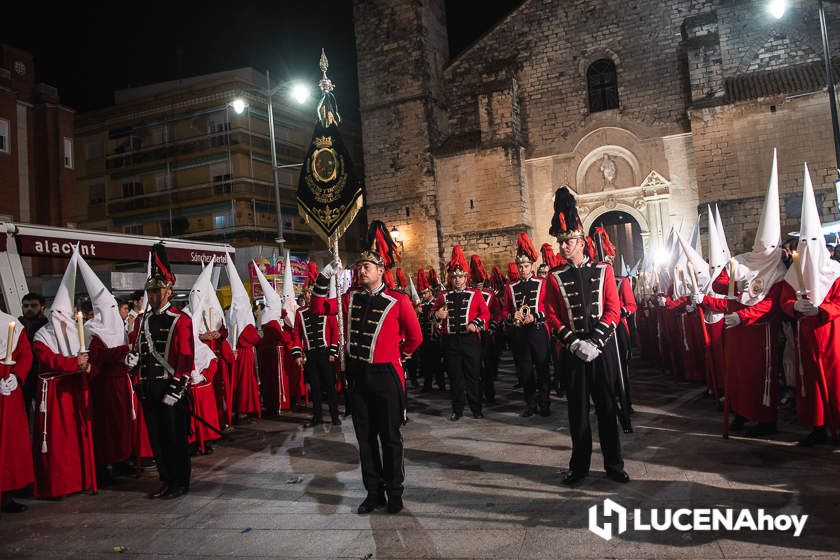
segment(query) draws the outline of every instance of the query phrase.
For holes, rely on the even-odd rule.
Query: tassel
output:
[[[48,389],[48,380],[44,379],[42,382],[42,399],[40,407],[42,412],[44,413],[44,426],[42,436],[43,434],[41,449],[41,454],[46,454],[48,449],[47,444],[47,406],[46,402]]]
[[[48,452],[48,448],[46,438],[46,433],[42,442],[41,448],[41,452],[42,454],[46,454]]]

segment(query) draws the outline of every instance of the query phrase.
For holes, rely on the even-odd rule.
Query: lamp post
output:
[[[272,97],[291,83],[288,82],[281,83],[272,88],[270,80],[270,72],[266,70],[266,93],[272,167],[276,206],[278,231],[275,241],[283,252],[285,241],[283,230],[282,210],[280,196],[278,168],[297,167],[301,164],[278,166],[275,136]],[[290,95],[298,104],[304,104],[309,98],[309,89],[305,84],[297,82],[291,84]],[[229,103],[237,114],[241,114],[248,105],[243,99],[238,98]]]
[[[838,113],[835,88],[831,63],[830,43],[828,39],[823,0],[817,0],[821,39],[825,69],[825,78],[829,99],[835,154],[835,168],[838,176],[835,182],[835,188],[840,190],[840,124],[838,124]],[[782,19],[787,8],[787,0],[771,0],[767,6],[768,10],[775,19]]]
[[[390,236],[395,243],[399,245],[401,254],[404,253],[404,243],[401,239],[401,235],[398,229],[394,226],[390,232]]]

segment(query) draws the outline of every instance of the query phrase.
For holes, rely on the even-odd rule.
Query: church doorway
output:
[[[627,267],[630,268],[644,256],[644,245],[639,223],[628,213],[621,211],[609,211],[597,217],[590,228],[589,235],[592,236],[596,227],[603,226],[611,241],[616,246],[616,272],[620,273],[620,259],[622,255]]]

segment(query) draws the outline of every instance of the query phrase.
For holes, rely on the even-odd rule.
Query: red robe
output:
[[[295,345],[295,334],[293,328],[284,325],[283,329],[287,338],[290,342],[290,346],[287,346],[287,350],[284,354],[284,359],[285,367],[289,380],[289,393],[290,397],[299,399],[304,398],[308,401],[309,396],[308,387],[305,381],[302,367],[299,366],[292,350]]]
[[[94,488],[95,464],[91,429],[92,425],[88,375],[78,371],[77,357],[67,357],[55,353],[40,341],[34,343],[39,369],[40,410],[37,416],[37,430],[34,445],[36,473],[35,496],[41,498],[54,498]]]
[[[291,334],[275,320],[263,325],[263,336],[257,348],[259,367],[259,376],[264,408],[271,415],[290,408],[290,384],[287,366],[287,356],[291,351],[293,344]]]
[[[771,287],[764,299],[751,306],[742,305],[737,299],[704,298],[703,307],[717,312],[737,313],[741,320],[741,324],[724,330],[724,355],[726,375],[725,390],[731,410],[754,422],[773,423],[777,420],[778,365],[780,318],[778,312],[778,302],[783,282],[779,281]],[[714,283],[715,292],[727,293],[729,278],[727,274],[721,273]],[[769,396],[769,404],[764,404],[765,395]]]
[[[101,466],[125,461],[133,457],[153,457],[144,420],[138,411],[142,408],[133,388],[128,367],[122,362],[129,349],[126,344],[113,348],[107,348],[97,336],[93,336],[90,343],[91,383],[91,395],[93,406],[93,429],[96,466]]]
[[[22,390],[32,365],[33,357],[31,347],[25,332],[21,332],[11,357],[16,365],[8,366],[0,364],[0,379],[6,379],[11,374],[17,375],[19,387],[8,396],[0,395],[0,493],[26,487],[33,482],[35,478],[29,427]]]
[[[827,425],[836,427],[840,421],[840,278],[834,282],[819,307],[820,312],[815,316],[804,316],[794,310],[793,306],[797,298],[797,293],[787,282],[783,282],[780,298],[780,304],[783,311],[796,319],[797,347],[797,420],[802,424],[813,427]]]
[[[257,381],[256,362],[256,348],[260,341],[260,336],[254,326],[249,325],[238,335],[236,356],[232,372],[233,395],[232,399],[234,411],[239,414],[256,413],[259,418],[261,415],[259,386]]]
[[[232,404],[234,389],[232,380],[233,352],[227,340],[228,330],[223,326],[218,330],[220,338],[203,341],[214,353],[217,359],[217,370],[213,380],[218,408],[217,414],[221,421],[229,426],[232,422],[233,409]]]
[[[688,313],[684,310],[690,302],[689,298],[682,297],[677,300],[670,301],[666,307],[676,325],[676,330],[671,333],[670,341],[671,349],[685,380],[690,381],[704,381],[706,377],[705,368],[705,342],[700,321],[700,312],[696,311]]]
[[[201,373],[206,379],[197,385],[191,382],[189,386],[190,395],[192,399],[194,413],[216,429],[220,431],[220,425],[214,380],[219,375],[218,360],[214,359]],[[221,438],[218,434],[192,416],[191,421],[191,434],[189,440],[190,444],[197,442],[199,450],[204,454],[206,442]]]

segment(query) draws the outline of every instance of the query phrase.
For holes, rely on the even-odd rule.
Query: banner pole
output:
[[[343,304],[343,291],[342,287],[343,271],[343,266],[336,273],[335,277],[336,281],[336,302],[339,344],[339,361],[341,370],[345,372],[345,332]],[[339,262],[339,250],[338,237],[335,237],[332,249],[334,261]]]

